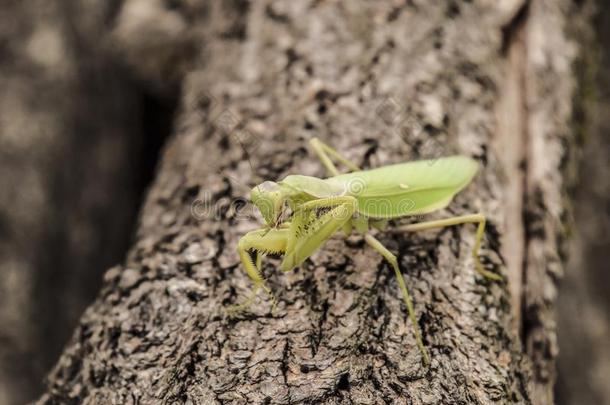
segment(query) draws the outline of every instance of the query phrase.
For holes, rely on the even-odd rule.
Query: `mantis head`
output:
[[[266,181],[251,189],[251,200],[253,203],[259,210],[268,226],[275,227],[282,212],[285,197],[279,184],[271,181]]]

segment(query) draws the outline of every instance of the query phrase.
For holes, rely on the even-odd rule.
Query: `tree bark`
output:
[[[108,270],[99,299],[85,312],[71,342],[51,373],[41,403],[393,403],[426,404],[551,403],[555,355],[553,315],[565,203],[566,172],[573,164],[572,101],[578,84],[572,67],[579,54],[577,37],[568,32],[567,22],[586,22],[586,5],[556,0],[486,2],[382,1],[190,1],[165,10],[159,1],[125,1],[111,36],[124,48],[129,63],[146,78],[163,78],[173,54],[151,50],[150,27],[175,26],[201,46],[194,65],[183,78],[180,113],[142,212],[138,235],[125,264]],[[332,239],[297,271],[280,274],[277,260],[269,260],[263,271],[279,300],[278,314],[271,314],[269,301],[261,296],[248,313],[228,318],[227,307],[244,299],[251,286],[238,261],[235,245],[244,233],[259,226],[251,206],[241,204],[251,186],[265,180],[277,180],[290,173],[324,176],[323,168],[305,145],[316,135],[365,168],[459,153],[479,159],[483,168],[470,187],[457,196],[449,208],[425,217],[432,219],[480,211],[490,218],[482,254],[486,268],[506,275],[507,284],[479,278],[469,256],[475,230],[468,225],[429,233],[379,237],[398,256],[433,363],[423,367],[392,270],[359,236]]]

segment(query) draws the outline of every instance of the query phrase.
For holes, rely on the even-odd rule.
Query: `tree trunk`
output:
[[[183,76],[180,112],[155,180],[142,211],[138,235],[125,264],[109,270],[97,301],[86,311],[68,347],[49,376],[48,389],[39,403],[406,403],[410,404],[499,403],[551,403],[556,351],[553,311],[560,260],[568,172],[573,167],[576,133],[573,129],[573,101],[578,87],[573,65],[578,58],[580,28],[588,19],[587,3],[553,0],[487,2],[403,1],[190,1],[165,10],[159,1],[130,0],[124,3],[111,35],[135,70],[148,78],[163,78],[176,55],[152,49],[151,30],[172,26],[201,46],[193,67]],[[295,272],[279,273],[277,260],[269,260],[263,271],[279,302],[277,314],[270,314],[270,302],[262,295],[246,314],[227,317],[227,306],[242,301],[252,287],[235,254],[237,241],[244,233],[259,226],[251,205],[242,205],[250,187],[265,180],[277,180],[290,173],[323,176],[325,172],[306,144],[315,135],[367,168],[415,159],[463,153],[480,161],[482,169],[472,184],[447,209],[425,216],[430,219],[481,211],[489,218],[482,256],[487,269],[504,274],[508,282],[490,282],[477,275],[469,255],[475,231],[470,225],[421,234],[378,236],[399,258],[433,364],[424,368],[392,269],[357,236],[334,238]]]

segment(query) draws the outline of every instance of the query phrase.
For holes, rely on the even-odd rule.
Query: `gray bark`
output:
[[[276,1],[184,2],[169,11],[156,1],[129,0],[124,4],[111,35],[139,75],[152,79],[181,74],[183,63],[167,64],[180,55],[156,50],[153,45],[188,37],[201,46],[194,62],[183,77],[180,113],[142,212],[138,235],[125,264],[108,270],[100,296],[84,314],[66,350],[49,376],[48,388],[39,403],[412,403],[551,403],[555,351],[553,314],[564,208],[565,171],[573,166],[572,98],[577,84],[571,64],[578,58],[578,42],[567,34],[566,21],[586,21],[586,10],[568,1],[440,2],[420,1]],[[475,229],[465,226],[422,235],[379,236],[399,257],[433,364],[424,369],[392,272],[376,253],[365,246],[359,236],[333,239],[298,270],[284,275],[277,271],[278,260],[270,260],[263,270],[280,301],[277,315],[269,314],[269,302],[263,297],[245,314],[229,319],[226,306],[241,301],[251,286],[239,264],[235,248],[239,238],[259,223],[234,203],[256,183],[294,173],[323,176],[322,167],[305,145],[316,135],[365,167],[458,153],[476,157],[484,167],[475,180],[446,210],[430,215],[429,219],[480,211],[490,217],[483,253],[486,268],[507,275],[508,284],[485,281],[475,274],[469,255]],[[525,221],[513,222],[525,210]],[[508,197],[517,190],[522,199]],[[522,349],[519,330],[526,339]]]

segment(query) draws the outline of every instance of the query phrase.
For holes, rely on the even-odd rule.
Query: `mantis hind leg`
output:
[[[426,365],[430,364],[430,360],[428,352],[423,343],[419,326],[416,319],[411,297],[406,286],[404,279],[398,265],[398,261],[395,255],[392,253],[378,240],[370,234],[366,234],[364,237],[366,242],[386,259],[394,269],[407,309],[409,318],[414,328],[415,336],[418,347],[421,352],[424,364]]]
[[[469,214],[445,219],[405,225],[394,229],[390,231],[391,233],[406,232],[420,231],[437,228],[441,228],[469,223],[474,223],[478,224],[474,247],[472,250],[472,257],[474,261],[476,271],[485,277],[494,280],[502,280],[502,277],[499,275],[484,269],[479,259],[479,252],[485,228],[486,220],[485,216],[481,214]]]
[[[339,172],[332,160],[330,159],[329,155],[333,157],[338,161],[345,165],[352,171],[359,171],[360,169],[357,165],[353,163],[349,160],[341,155],[338,151],[324,143],[317,138],[310,139],[310,145],[316,153],[324,166],[331,175],[335,176],[339,174]]]

